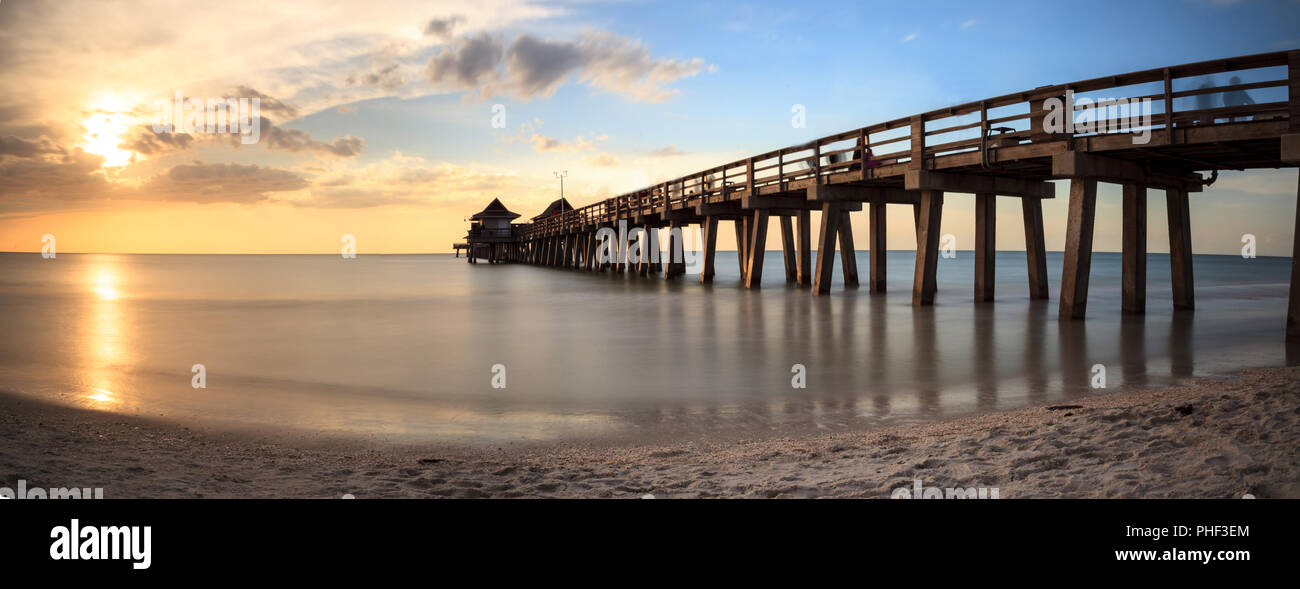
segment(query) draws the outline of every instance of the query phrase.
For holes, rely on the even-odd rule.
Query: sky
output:
[[[91,0],[0,0],[0,251],[41,251],[43,235],[54,235],[60,252],[181,253],[338,253],[343,235],[354,235],[357,254],[446,252],[465,235],[466,219],[496,197],[527,218],[540,212],[560,191],[555,172],[566,171],[565,196],[579,206],[722,163],[845,130],[947,106],[1042,86],[1188,62],[1300,48],[1300,1],[1025,2],[554,2],[525,0],[324,2]],[[1195,253],[1238,254],[1243,234],[1255,235],[1259,255],[1290,256],[1298,186],[1296,169],[1226,172],[1205,192],[1191,195]],[[184,98],[258,98],[257,143],[230,134],[159,132],[155,127],[179,92]],[[946,201],[941,231],[954,235],[958,249],[974,248],[974,197],[954,193]],[[1101,186],[1094,247],[1102,252],[1119,250],[1120,188]],[[998,249],[1024,249],[1019,205],[1002,197],[998,214]],[[1067,187],[1043,206],[1048,250],[1063,250]],[[1168,251],[1163,197],[1153,190],[1149,214],[1149,251]],[[914,250],[911,211],[891,206],[889,247]],[[803,105],[806,127],[791,125],[793,106]],[[735,248],[729,231],[721,231],[719,248]],[[866,215],[852,217],[865,244]],[[779,232],[769,232],[769,248],[779,248]]]

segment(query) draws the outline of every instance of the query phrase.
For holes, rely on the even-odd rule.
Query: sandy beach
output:
[[[1001,498],[1085,497],[1134,498],[1232,498],[1250,494],[1260,498],[1300,498],[1300,367],[1254,369],[1229,377],[1190,380],[1175,388],[1101,395],[1074,402],[859,433],[702,444],[687,443],[638,446],[591,444],[499,449],[368,445],[363,449],[350,442],[280,433],[199,431],[176,423],[55,406],[8,394],[0,396],[0,487],[14,488],[21,478],[30,487],[102,487],[106,498],[291,497],[423,498],[546,497],[638,498],[651,493],[656,498],[754,497],[761,498],[888,498],[894,489],[912,486],[997,489]]]

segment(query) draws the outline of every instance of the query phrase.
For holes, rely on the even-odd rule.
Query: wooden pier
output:
[[[1220,171],[1300,166],[1300,50],[1253,55],[1160,68],[1038,88],[879,123],[745,158],[531,222],[511,225],[509,240],[494,236],[489,250],[478,248],[470,236],[470,260],[487,250],[493,259],[580,269],[681,277],[686,269],[672,254],[683,246],[671,231],[666,261],[629,264],[626,251],[617,251],[613,261],[596,262],[599,229],[640,228],[649,231],[651,250],[660,250],[655,229],[700,225],[704,243],[700,281],[712,281],[719,222],[734,223],[743,283],[748,288],[760,287],[769,221],[776,218],[782,238],[785,279],[819,294],[829,293],[838,246],[845,287],[859,286],[851,213],[868,214],[869,290],[885,292],[886,213],[890,204],[910,207],[918,240],[911,300],[915,305],[934,304],[944,197],[952,192],[975,195],[975,301],[994,300],[995,221],[998,196],[1019,199],[1026,237],[1027,273],[1031,298],[1049,298],[1041,200],[1056,197],[1052,180],[1069,179],[1067,233],[1059,303],[1060,320],[1085,318],[1098,181],[1122,184],[1123,313],[1144,314],[1146,302],[1146,209],[1149,188],[1163,191],[1167,203],[1174,309],[1189,310],[1195,307],[1188,195],[1204,192]],[[1300,339],[1300,270],[1293,256],[1287,337]],[[1067,129],[1053,122],[1052,106],[1064,103],[1068,95],[1079,95]],[[1253,81],[1228,85],[1192,87],[1204,76],[1233,73]],[[1184,108],[1212,97],[1231,97],[1236,104],[1204,108]],[[1146,100],[1149,119],[1128,116],[1122,108]],[[814,238],[810,212],[820,210],[820,225]]]

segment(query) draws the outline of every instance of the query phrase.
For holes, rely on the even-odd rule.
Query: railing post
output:
[[[780,192],[784,192],[786,188],[783,165],[784,167],[784,149],[778,150],[778,184]]]
[[[859,133],[858,143],[860,148],[858,154],[860,170],[860,180],[866,180],[868,176],[868,159],[867,155],[868,149],[868,143],[869,137],[866,128],[862,128]]]
[[[755,185],[755,174],[754,157],[747,158],[747,172],[746,193],[746,197],[751,197],[754,195]]]
[[[809,166],[813,173],[814,184],[821,184],[820,159],[820,142],[814,141],[813,152],[812,165]]]
[[[1166,135],[1166,144],[1171,146],[1174,142],[1172,133],[1174,125],[1173,117],[1174,113],[1172,90],[1172,78],[1169,68],[1164,68],[1163,73],[1163,88],[1165,111]]]
[[[909,169],[923,169],[924,149],[925,145],[924,124],[924,117],[920,115],[911,116],[910,127],[911,160],[909,164]]]

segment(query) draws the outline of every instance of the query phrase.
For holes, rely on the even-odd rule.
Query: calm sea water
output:
[[[740,288],[735,253],[720,252],[717,283],[579,272],[519,265],[471,265],[449,255],[371,256],[78,255],[0,254],[0,389],[72,405],[221,426],[270,426],[393,439],[492,443],[573,439],[594,436],[695,439],[850,429],[1016,407],[1102,393],[1089,387],[1095,364],[1105,366],[1106,391],[1163,385],[1181,378],[1286,362],[1283,332],[1290,259],[1195,256],[1196,312],[1172,313],[1167,255],[1149,256],[1148,315],[1133,320],[1119,315],[1120,255],[1094,254],[1087,322],[1062,326],[1056,319],[1061,254],[1049,254],[1052,301],[1029,301],[1023,251],[998,253],[998,302],[972,304],[973,254],[940,260],[938,303],[930,309],[910,306],[912,252],[889,253],[889,294],[842,289],[837,280],[832,296],[816,297],[784,283],[780,255],[769,254],[762,291]],[[806,366],[806,388],[791,387],[794,364]],[[205,366],[206,389],[191,387],[195,364]],[[493,388],[494,364],[504,366],[505,388]],[[860,275],[866,281],[867,255],[859,251]]]

